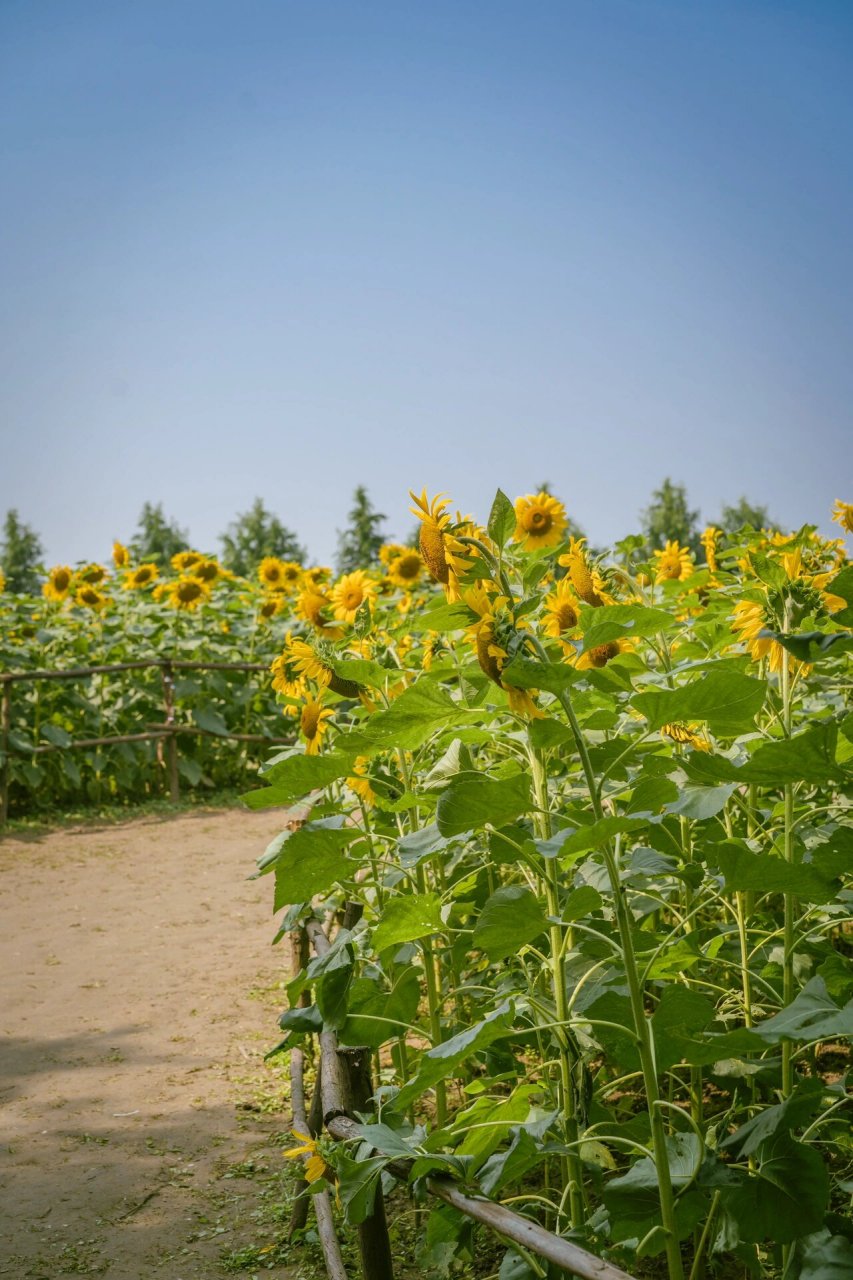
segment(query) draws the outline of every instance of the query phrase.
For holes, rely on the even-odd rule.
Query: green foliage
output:
[[[16,509],[9,509],[5,515],[0,546],[0,568],[6,580],[6,590],[13,593],[35,593],[39,588],[39,569],[44,553],[40,539],[33,529],[21,520]]]
[[[240,576],[249,577],[253,575],[262,559],[268,556],[304,564],[306,557],[305,549],[299,544],[297,536],[266,508],[261,498],[256,498],[249,510],[239,514],[220,538],[222,549],[222,562],[228,570]]]
[[[766,506],[751,503],[746,497],[742,495],[734,505],[723,505],[722,510],[718,523],[723,532],[732,535],[738,533],[745,525],[757,530],[764,529],[774,530],[777,526],[771,520]]]
[[[677,540],[682,546],[686,546],[695,552],[699,547],[698,530],[699,511],[689,508],[685,486],[676,484],[667,477],[653,494],[650,504],[642,514],[641,526],[650,549],[661,549],[668,540]]]
[[[378,559],[378,553],[385,540],[381,527],[386,517],[374,509],[365,486],[359,485],[353,494],[353,506],[348,515],[348,525],[338,536],[337,568],[339,573],[346,573],[375,564]]]
[[[161,503],[154,504],[147,502],[143,505],[139,518],[137,530],[130,542],[130,547],[136,559],[145,562],[151,561],[161,566],[166,566],[174,554],[188,548],[188,534],[178,526],[177,522],[166,517]]]

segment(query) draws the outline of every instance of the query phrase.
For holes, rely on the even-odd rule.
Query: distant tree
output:
[[[223,563],[227,569],[240,576],[247,577],[252,575],[261,561],[268,556],[303,563],[306,557],[305,549],[299,544],[296,534],[282,524],[278,517],[269,512],[260,498],[256,498],[249,511],[239,514],[220,538]]]
[[[154,504],[146,502],[140,514],[137,532],[131,540],[130,547],[137,559],[164,564],[176,553],[188,548],[188,534],[178,526],[177,522],[168,520],[164,513],[162,503]]]
[[[673,484],[670,478],[666,478],[659,489],[653,493],[650,505],[641,515],[643,533],[652,549],[661,549],[667,540],[676,540],[682,545],[696,550],[699,546],[697,524],[700,511],[689,509],[685,486]]]
[[[766,507],[752,503],[743,495],[734,505],[723,505],[719,524],[725,533],[734,534],[747,524],[756,529],[769,528],[776,528],[770,518]]]
[[[0,565],[6,580],[6,590],[16,593],[33,594],[39,590],[39,566],[44,554],[41,540],[32,528],[22,521],[16,509],[9,509],[6,514],[3,526],[3,538],[0,544]]]
[[[353,496],[354,505],[348,516],[349,526],[338,534],[337,568],[341,574],[376,563],[379,550],[385,539],[380,527],[386,516],[374,510],[365,486],[357,486]]]

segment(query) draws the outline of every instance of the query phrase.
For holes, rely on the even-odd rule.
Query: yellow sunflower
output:
[[[76,572],[76,577],[78,581],[89,585],[96,586],[103,582],[107,575],[106,567],[98,563],[91,563]]]
[[[565,648],[566,642],[563,638],[575,631],[579,623],[580,603],[573,591],[570,577],[567,576],[559,581],[553,591],[543,600],[543,621],[542,628],[545,634],[560,640]]]
[[[451,501],[440,494],[429,500],[425,488],[419,497],[411,490],[410,495],[414,504],[410,509],[421,522],[419,537],[420,554],[432,578],[443,586],[449,602],[459,601],[459,578],[469,566],[470,560],[465,558],[465,546],[456,539],[451,531],[451,519],[446,509]]]
[[[295,1159],[306,1157],[303,1171],[305,1179],[308,1183],[312,1183],[326,1176],[328,1171],[326,1163],[319,1151],[315,1139],[294,1129],[293,1134],[301,1144],[282,1153],[285,1159]]]
[[[610,661],[628,648],[626,642],[619,640],[596,646],[589,650],[585,650],[577,656],[576,660],[573,664],[579,669],[603,668]]]
[[[305,587],[320,588],[331,578],[332,574],[331,568],[326,566],[315,566],[303,571],[303,584]]]
[[[498,637],[499,617],[506,609],[508,602],[504,596],[492,596],[482,582],[464,593],[464,602],[479,615],[479,621],[467,629],[482,672],[494,683],[506,692],[510,708],[514,713],[527,718],[541,717],[542,713],[537,708],[530,691],[506,684],[501,675],[508,661],[508,652],[501,644]]]
[[[735,604],[732,628],[747,646],[753,659],[757,661],[763,658],[768,658],[770,672],[780,673],[787,657],[789,670],[795,670],[799,665],[778,641],[759,634],[765,630],[778,630],[778,622],[770,608],[763,603],[744,600]]]
[[[661,582],[667,580],[683,580],[691,576],[695,568],[692,554],[687,547],[682,547],[677,540],[667,540],[663,549],[654,550],[653,554],[656,564],[656,582]]]
[[[281,597],[275,594],[268,594],[263,600],[258,609],[258,618],[264,621],[268,621],[283,611],[286,607],[285,600]]]
[[[558,563],[568,569],[568,574],[575,592],[581,600],[593,607],[600,607],[608,601],[603,589],[603,581],[597,571],[590,567],[584,538],[571,537],[568,552],[560,556]]]
[[[125,574],[123,585],[124,590],[142,589],[152,585],[158,576],[158,566],[152,562],[146,562]]]
[[[404,590],[409,589],[418,582],[423,566],[423,562],[420,555],[415,549],[404,549],[387,563],[387,577],[396,586]]]
[[[357,570],[345,575],[333,586],[330,595],[334,616],[338,620],[349,623],[353,622],[360,607],[367,601],[372,600],[376,593],[376,583],[369,579],[363,570]]]
[[[284,562],[276,557],[268,556],[263,558],[258,567],[257,572],[259,580],[265,588],[273,590],[284,590]]]
[[[373,789],[368,774],[368,760],[364,757],[358,757],[354,763],[354,774],[346,779],[347,785],[358,797],[362,805],[368,809],[373,807],[376,801],[376,794]]]
[[[59,565],[53,567],[49,572],[47,581],[42,585],[42,592],[46,598],[55,602],[59,602],[67,598],[73,579],[73,571],[69,566]]]
[[[306,754],[314,755],[319,753],[322,738],[329,728],[326,721],[333,717],[333,713],[330,709],[322,707],[321,701],[322,693],[318,699],[309,698],[302,707],[300,718],[300,730],[306,742]]]
[[[832,520],[837,523],[848,533],[853,533],[853,504],[847,503],[840,500],[836,500],[832,514]]]
[[[661,736],[668,738],[680,745],[686,745],[703,752],[709,752],[711,748],[708,739],[701,735],[698,726],[674,722],[663,725],[660,731]]]
[[[182,574],[190,570],[204,558],[201,553],[189,549],[178,552],[171,557],[171,567]]]
[[[106,608],[109,602],[107,596],[95,586],[87,584],[77,589],[75,597],[76,603],[83,607],[99,612]]]
[[[130,554],[127,547],[118,540],[114,540],[113,543],[112,557],[114,566],[120,569],[129,567],[130,562]]]
[[[291,635],[287,635],[283,652],[273,660],[270,669],[272,676],[272,689],[288,697],[300,697],[304,695],[305,687],[305,678],[303,672],[296,666],[292,646]]]
[[[209,585],[226,576],[226,572],[214,557],[204,557],[190,568],[190,576]]]
[[[334,626],[329,618],[325,617],[325,611],[331,608],[332,603],[329,597],[321,588],[305,586],[298,597],[295,611],[297,615],[307,621],[326,637],[331,640],[340,638],[344,633],[342,628]]]
[[[716,553],[718,541],[721,535],[721,530],[712,525],[708,525],[703,532],[701,536],[701,541],[705,554],[707,567],[714,574],[717,570],[718,566],[717,564]]]
[[[380,562],[387,567],[396,558],[412,550],[413,549],[402,544],[392,543],[387,543],[380,548],[378,553]]]
[[[165,597],[171,606],[182,611],[193,611],[208,600],[210,595],[210,590],[207,584],[196,578],[187,576],[182,576],[174,581],[167,584],[161,595]]]
[[[513,537],[523,550],[532,551],[557,545],[561,540],[568,523],[564,505],[557,499],[544,491],[535,495],[529,494],[515,500],[515,509],[517,522]]]
[[[6,586],[6,579],[5,575],[0,568],[0,592],[4,591]]]

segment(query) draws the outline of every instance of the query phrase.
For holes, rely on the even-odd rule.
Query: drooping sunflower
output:
[[[660,583],[667,580],[683,580],[691,576],[695,567],[692,554],[688,547],[682,547],[677,540],[667,540],[664,547],[653,552],[656,563],[656,582]]]
[[[322,738],[328,729],[327,721],[333,717],[333,711],[322,706],[322,693],[320,697],[307,699],[300,712],[300,730],[306,742],[306,754],[314,755],[319,753]]]
[[[541,716],[530,691],[512,686],[504,681],[502,673],[509,660],[508,650],[503,642],[512,631],[511,620],[506,612],[508,603],[505,596],[491,594],[482,582],[478,584],[464,593],[464,602],[479,615],[479,620],[468,628],[468,633],[481,669],[488,678],[506,692],[510,708],[516,714],[528,719]]]
[[[568,552],[560,556],[558,563],[568,569],[568,574],[575,592],[580,599],[592,607],[599,607],[607,603],[608,599],[604,590],[604,584],[598,572],[590,566],[585,545],[585,539],[571,537]]]
[[[98,590],[96,586],[87,584],[77,589],[75,596],[76,604],[99,613],[107,607],[109,600],[105,593]]]
[[[368,775],[368,761],[366,757],[359,757],[354,761],[354,774],[346,778],[346,782],[349,787],[358,797],[362,805],[368,809],[373,807],[376,801],[376,795]]]
[[[630,645],[625,641],[620,639],[588,649],[584,649],[581,653],[577,654],[573,661],[569,654],[569,661],[579,669],[599,669],[604,667],[613,659],[621,653],[630,650]]]
[[[532,551],[557,545],[561,540],[568,523],[565,508],[562,502],[543,490],[535,495],[530,494],[517,498],[514,503],[517,522],[513,538],[526,551]]]
[[[572,588],[571,578],[567,576],[559,581],[553,591],[543,600],[543,619],[542,628],[545,634],[560,640],[564,647],[569,643],[566,638],[576,631],[579,622],[580,604]]]
[[[400,553],[387,562],[387,578],[396,586],[404,590],[408,590],[418,582],[423,568],[423,562],[418,551],[410,548],[404,548]]]
[[[96,586],[103,582],[107,575],[106,567],[98,563],[91,563],[76,572],[76,577],[78,582]]]
[[[843,502],[840,499],[835,502],[832,513],[832,520],[835,522],[848,533],[853,533],[853,504]]]
[[[466,558],[465,547],[453,535],[450,515],[445,511],[451,500],[438,494],[430,501],[425,488],[419,496],[409,491],[414,505],[409,509],[420,519],[419,546],[421,556],[432,578],[443,586],[449,602],[459,601],[459,578],[470,565],[470,559]]]
[[[187,572],[203,559],[202,554],[196,551],[187,549],[176,553],[171,558],[171,562],[172,568],[181,573]]]
[[[326,610],[331,610],[332,602],[329,596],[320,588],[305,586],[298,596],[295,610],[296,614],[308,622],[327,638],[331,640],[340,638],[344,633],[342,628],[334,626],[330,618],[326,616]]]
[[[357,570],[342,576],[332,588],[330,594],[334,617],[340,621],[352,623],[362,605],[375,597],[377,587],[375,582],[371,580],[363,570]]]
[[[283,652],[270,666],[274,676],[273,689],[293,697],[304,687],[305,680],[312,680],[322,688],[328,687],[342,697],[355,698],[361,696],[363,688],[354,682],[337,676],[331,666],[305,640],[287,633]]]
[[[112,557],[114,566],[119,569],[127,568],[130,563],[130,554],[128,548],[118,540],[114,540],[113,543]]]
[[[306,1157],[303,1170],[305,1179],[308,1183],[313,1183],[326,1176],[327,1172],[331,1173],[318,1149],[316,1140],[310,1136],[294,1129],[293,1134],[301,1144],[282,1153],[285,1159],[295,1159]]]
[[[707,566],[711,573],[715,573],[718,567],[716,555],[718,541],[721,535],[721,530],[709,524],[702,533],[701,537],[701,541],[705,554]]]
[[[182,611],[193,611],[210,599],[210,590],[208,585],[196,578],[188,576],[183,576],[165,585],[165,590],[161,593],[171,606]]]
[[[143,589],[152,585],[158,577],[158,566],[152,562],[145,562],[129,572],[124,576],[123,589],[128,590]]]
[[[67,598],[73,579],[73,571],[69,566],[59,565],[53,567],[49,572],[47,580],[42,587],[43,594],[49,601],[60,602]]]
[[[660,731],[661,735],[683,746],[689,746],[696,750],[708,753],[711,749],[711,745],[707,738],[702,735],[697,725],[687,724],[676,722],[663,725]]]

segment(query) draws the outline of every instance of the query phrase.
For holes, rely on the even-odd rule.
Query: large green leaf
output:
[[[484,713],[464,707],[453,699],[437,682],[422,678],[403,693],[387,709],[374,714],[358,729],[349,734],[345,740],[346,749],[360,755],[371,755],[388,748],[411,750],[418,748],[438,730],[469,724],[482,724]]]
[[[446,837],[481,827],[487,823],[498,828],[530,810],[531,803],[529,780],[524,773],[498,779],[474,772],[459,773],[440,796],[436,813],[436,819],[439,832]]]
[[[853,625],[853,565],[848,565],[829,582],[825,588],[828,594],[838,596],[846,601],[846,607],[833,614],[833,621],[845,626]]]
[[[577,829],[563,843],[560,851],[564,866],[576,861],[581,855],[606,844],[617,834],[636,832],[646,829],[649,824],[648,819],[638,816],[607,816]]]
[[[738,771],[739,778],[747,782],[770,786],[799,781],[818,783],[824,782],[837,774],[838,770],[835,760],[837,726],[834,721],[825,721],[814,725],[788,739],[762,744]]]
[[[393,1100],[394,1111],[404,1111],[419,1097],[439,1081],[449,1077],[462,1061],[485,1048],[506,1033],[512,1023],[513,1009],[509,1003],[505,1002],[484,1019],[424,1053],[421,1057],[416,1076],[403,1086]]]
[[[344,849],[360,834],[352,828],[332,829],[309,823],[289,836],[283,843],[275,864],[275,912],[290,903],[309,902],[314,895],[327,891],[334,884],[348,878],[348,868],[344,858]]]
[[[633,706],[648,720],[650,729],[660,729],[664,724],[678,722],[706,722],[714,733],[724,736],[735,736],[752,728],[766,696],[766,686],[764,682],[722,665],[707,671],[695,679],[673,690],[651,690],[634,695]]]
[[[546,929],[546,919],[542,906],[534,893],[523,885],[507,885],[497,890],[485,903],[474,931],[473,945],[485,952],[490,960],[502,959],[518,952],[521,947],[532,941]]]
[[[644,1238],[654,1224],[660,1221],[660,1208],[657,1171],[654,1161],[648,1157],[643,1157],[632,1165],[627,1173],[611,1180],[604,1185],[603,1194],[610,1216],[613,1239],[618,1241],[635,1237]],[[694,1178],[702,1159],[702,1150],[698,1136],[692,1133],[680,1133],[666,1139],[668,1162],[672,1184],[675,1191],[683,1190]],[[681,1197],[677,1202],[676,1222],[679,1238],[684,1238],[695,1223],[697,1206]],[[663,1249],[662,1239],[659,1248]]]
[[[840,1008],[830,997],[823,979],[817,975],[809,981],[793,1002],[774,1016],[753,1027],[753,1033],[773,1045],[781,1040],[813,1040],[853,1036],[853,999]]]
[[[759,1243],[768,1239],[776,1244],[786,1244],[822,1228],[829,1192],[828,1172],[818,1149],[796,1141],[784,1130],[769,1139],[759,1147],[757,1173],[744,1179],[738,1187],[722,1190],[723,1205],[737,1222],[741,1238],[748,1242]]]
[[[377,954],[392,946],[422,938],[439,931],[442,927],[440,898],[434,892],[394,897],[388,900],[384,906],[380,920],[373,933],[373,945]]]
[[[195,723],[198,727],[208,733],[218,736],[227,736],[229,732],[227,725],[220,713],[208,705],[192,709],[192,716]]]
[[[499,487],[494,498],[488,520],[487,528],[489,535],[499,548],[503,548],[514,532],[517,522],[514,505],[504,492]]]
[[[791,893],[811,902],[823,903],[831,901],[835,895],[835,890],[829,880],[824,877],[811,865],[787,863],[782,857],[767,853],[753,853],[745,844],[733,840],[723,842],[713,847],[708,856],[720,868],[728,891],[766,893]]]
[[[827,633],[814,631],[809,633],[789,634],[774,632],[761,633],[770,636],[796,657],[799,661],[812,664],[827,656],[834,657],[853,649],[853,632],[835,632]]]
[[[581,611],[581,623],[585,651],[625,638],[647,637],[670,630],[678,625],[673,613],[637,604],[619,604],[596,608],[585,607]]]
[[[391,1038],[404,1034],[416,1016],[421,994],[417,968],[407,967],[395,972],[390,991],[376,979],[365,977],[355,978],[350,989],[348,1001],[348,1017],[338,1033],[339,1043],[352,1046],[366,1046],[375,1050]]]
[[[263,776],[267,785],[264,789],[247,792],[240,798],[249,808],[256,809],[285,806],[303,798],[313,791],[322,788],[352,772],[353,755],[339,750],[323,755],[310,756],[304,753],[298,753],[276,763]]]
[[[815,1077],[809,1077],[799,1082],[790,1096],[782,1102],[760,1110],[734,1133],[728,1136],[720,1145],[724,1148],[733,1148],[742,1158],[754,1154],[764,1142],[779,1132],[787,1133],[801,1127],[813,1118],[819,1110],[822,1098],[826,1090],[823,1081]]]
[[[507,686],[524,689],[545,690],[558,694],[570,685],[580,679],[582,674],[573,667],[561,662],[551,663],[544,663],[538,660],[517,656],[504,668],[501,674],[502,682]]]
[[[853,1273],[853,1238],[840,1234],[832,1234],[826,1227],[803,1238],[797,1245],[797,1256],[800,1266],[798,1280],[849,1280]]]

